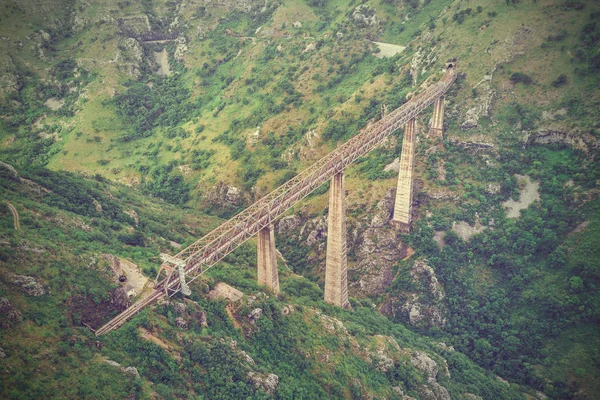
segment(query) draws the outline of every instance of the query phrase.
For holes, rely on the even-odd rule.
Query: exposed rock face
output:
[[[484,151],[488,151],[494,149],[494,145],[490,143],[478,142],[464,141],[452,140],[451,138],[450,143],[466,150],[477,153]]]
[[[11,57],[3,57],[0,61],[0,102],[5,102],[13,95],[17,95],[21,85],[17,69]],[[12,100],[12,105],[16,105],[19,103]]]
[[[130,375],[140,378],[140,375],[136,367],[131,366],[127,367],[122,367],[118,362],[108,359],[104,358],[104,362],[114,367],[119,369],[123,372]]]
[[[292,231],[298,228],[302,222],[301,218],[296,215],[290,215],[292,216],[287,216],[281,219],[278,223],[277,228],[277,232],[280,234],[288,234]]]
[[[140,378],[140,375],[136,367],[130,366],[131,367],[126,367],[122,369],[124,373]]]
[[[411,364],[426,375],[427,379],[427,383],[421,386],[419,390],[422,399],[433,400],[451,400],[449,393],[446,388],[441,385],[437,382],[438,372],[438,364],[426,354],[420,351],[414,351],[411,356]]]
[[[392,172],[397,173],[399,172],[400,164],[400,160],[399,158],[395,158],[392,162],[384,167],[384,171],[387,172]]]
[[[582,151],[587,154],[591,151],[596,151],[600,149],[600,140],[588,134],[576,134],[562,131],[542,130],[525,138],[524,148],[532,144],[550,144],[554,143],[563,144],[575,149]]]
[[[382,305],[380,309],[383,314],[408,322],[414,326],[423,328],[438,327],[444,326],[446,322],[446,310],[443,300],[445,296],[443,288],[438,281],[434,270],[423,260],[417,260],[410,269],[410,275],[414,286],[411,292],[405,293],[399,296],[391,298]]]
[[[121,266],[120,261],[118,257],[110,254],[104,254],[103,253],[102,258],[108,261],[114,282],[117,282],[119,277],[125,274]]]
[[[376,10],[371,6],[367,4],[361,4],[355,8],[352,14],[352,20],[356,26],[361,27],[373,27],[378,28],[380,24],[379,19],[376,14]]]
[[[374,209],[374,214],[367,228],[362,232],[357,231],[352,236],[357,237],[352,245],[357,247],[356,254],[357,261],[355,268],[361,278],[351,286],[358,291],[360,295],[377,295],[382,293],[391,283],[393,279],[392,267],[402,258],[406,255],[406,249],[396,231],[388,224],[392,217],[395,197],[395,189],[390,189]]]
[[[221,181],[214,186],[206,195],[206,200],[209,204],[220,208],[227,209],[237,208],[238,206],[242,205],[244,198],[240,189],[234,186],[230,186]]]
[[[351,295],[368,296],[381,294],[389,285],[393,279],[392,269],[398,260],[406,256],[406,249],[397,231],[389,222],[392,217],[395,197],[395,189],[390,189],[382,199],[372,208],[361,214],[358,220],[349,220],[347,229],[348,257],[354,261],[351,272],[350,285]],[[326,215],[308,219],[301,214],[286,217],[281,220],[277,226],[279,233],[295,239],[314,250],[309,255],[309,262],[324,269],[327,232],[328,223]]]
[[[194,315],[194,318],[198,321],[199,325],[203,328],[208,327],[207,314],[203,311],[198,310]]]
[[[478,126],[479,119],[483,117],[489,117],[493,101],[497,93],[491,88],[491,82],[493,75],[493,71],[492,73],[483,77],[481,81],[474,86],[473,90],[477,95],[469,101],[468,110],[466,111],[461,124],[461,129],[465,130],[473,128]]]
[[[16,285],[20,287],[24,293],[30,296],[34,296],[35,297],[43,295],[46,293],[43,286],[34,278],[30,276],[18,275],[13,275],[11,278],[11,282]]]
[[[4,298],[0,298],[0,328],[6,329],[11,327],[15,324],[21,320],[21,314],[19,310],[18,310],[10,303],[8,299]]]
[[[110,293],[110,301],[111,305],[120,310],[127,308],[131,304],[130,299],[124,287],[119,287],[115,289]]]
[[[212,8],[216,8],[220,7],[230,11],[234,10],[239,11],[246,13],[262,13],[267,11],[278,4],[275,0],[203,0],[201,3],[208,7]]]
[[[248,378],[253,384],[257,389],[261,388],[271,395],[273,395],[277,389],[279,382],[279,377],[274,374],[261,374],[256,372],[250,371],[247,375]]]
[[[262,316],[263,310],[259,308],[256,308],[252,310],[252,311],[248,316],[249,319],[251,324],[255,324],[258,319]]]
[[[143,60],[143,50],[140,44],[136,39],[131,37],[120,40],[118,44],[117,54],[114,61],[116,62],[120,69],[124,70],[131,78],[137,79],[141,74],[141,64]]]
[[[176,320],[176,326],[181,329],[185,329],[184,330],[188,329],[188,325],[187,321],[183,318],[181,317],[177,317]]]
[[[184,56],[188,51],[187,42],[185,37],[181,36],[176,39],[176,47],[174,55],[175,60],[179,61],[183,61],[184,60]]]
[[[300,234],[300,238],[304,237],[306,233],[306,239],[305,241],[308,246],[318,245],[319,250],[325,249],[325,242],[324,240],[327,236],[327,219],[326,215],[321,217],[318,217],[307,222],[301,229]]]
[[[1,347],[0,350],[0,359],[4,359],[6,356],[6,355],[3,349]]]

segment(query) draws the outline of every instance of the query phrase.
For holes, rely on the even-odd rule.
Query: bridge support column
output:
[[[343,173],[338,173],[332,177],[329,198],[327,247],[326,260],[325,293],[324,298],[325,302],[344,308],[349,308],[347,281],[347,253],[346,230],[346,213],[345,200],[344,177]]]
[[[272,290],[275,295],[279,295],[279,283],[277,265],[277,261],[273,226],[270,225],[259,230],[258,235],[257,253],[258,257],[257,263],[258,267],[258,283],[267,287]]]
[[[431,125],[429,132],[429,136],[433,138],[443,138],[443,132],[444,110],[444,96],[440,96],[434,103],[434,109],[432,118]]]
[[[415,119],[413,118],[406,123],[404,134],[401,155],[400,165],[394,211],[392,221],[398,226],[400,230],[407,233],[410,232],[411,226],[412,201],[413,197],[412,177],[414,166],[415,138]]]

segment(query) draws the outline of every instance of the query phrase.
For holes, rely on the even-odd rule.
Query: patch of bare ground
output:
[[[519,200],[517,201],[510,199],[501,204],[507,209],[507,218],[518,218],[520,215],[520,211],[527,208],[535,201],[540,199],[539,190],[539,182],[533,182],[529,176],[525,175],[515,175],[519,182],[520,194]]]
[[[452,228],[453,231],[463,240],[467,241],[474,235],[483,231],[486,228],[478,222],[480,221],[476,222],[475,226],[471,226],[471,225],[464,221],[454,222]]]
[[[165,350],[175,358],[179,361],[181,361],[181,355],[175,350],[174,345],[168,343],[154,335],[153,333],[143,327],[139,327],[140,335],[144,340],[150,341],[154,343]]]
[[[407,48],[404,46],[396,45],[387,43],[379,42],[373,42],[377,47],[380,51],[373,54],[379,58],[391,57],[404,51]]]

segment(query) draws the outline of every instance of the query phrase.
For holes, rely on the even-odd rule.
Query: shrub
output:
[[[522,83],[526,85],[528,85],[532,83],[533,82],[532,78],[528,75],[523,73],[517,72],[512,74],[510,78],[511,82],[515,83]]]
[[[566,84],[568,80],[566,75],[565,74],[561,74],[557,79],[552,82],[552,84],[554,87],[558,87],[562,86]]]

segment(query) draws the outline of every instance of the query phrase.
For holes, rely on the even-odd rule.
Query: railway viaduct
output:
[[[162,255],[163,263],[157,277],[157,282],[152,292],[128,308],[96,331],[97,336],[119,327],[145,307],[164,297],[172,296],[180,291],[185,295],[189,295],[190,291],[188,284],[198,278],[219,261],[253,236],[258,236],[258,281],[277,295],[279,287],[273,222],[290,208],[330,179],[325,288],[324,301],[337,306],[348,308],[346,220],[346,211],[344,181],[344,169],[360,157],[370,152],[386,138],[400,128],[404,126],[404,134],[394,211],[392,221],[400,231],[409,232],[411,228],[412,187],[415,147],[415,118],[433,104],[433,114],[429,131],[429,136],[441,138],[443,133],[444,95],[455,81],[457,74],[455,62],[449,62],[440,80],[433,84],[401,106],[365,128],[357,135],[281,186],[174,256]],[[159,281],[162,271],[166,271],[166,277]]]

